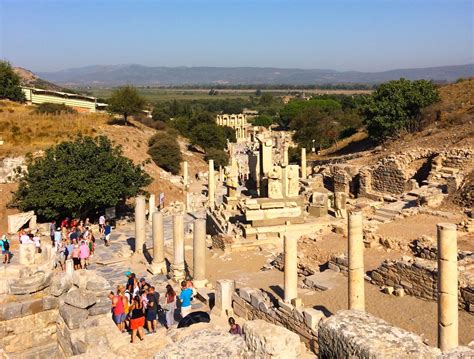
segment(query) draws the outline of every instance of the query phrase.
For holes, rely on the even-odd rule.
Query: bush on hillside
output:
[[[226,148],[227,143],[226,138],[226,134],[224,128],[215,124],[200,124],[193,128],[190,136],[192,144],[199,146],[206,150],[213,148],[218,149],[222,149]]]
[[[260,126],[268,128],[269,127],[273,124],[273,119],[271,116],[264,114],[263,114],[256,117],[250,121],[254,126]]]
[[[83,218],[94,212],[103,210],[108,207],[115,206],[119,203],[142,192],[142,188],[151,183],[151,178],[138,166],[134,165],[130,159],[124,157],[120,146],[114,147],[106,136],[93,137],[79,137],[73,141],[63,142],[46,150],[45,155],[31,160],[28,166],[27,173],[20,183],[19,188],[15,195],[14,203],[23,211],[34,210],[44,221],[66,216]]]
[[[24,94],[21,88],[21,83],[20,78],[14,71],[12,67],[9,62],[4,61],[0,61],[0,99],[7,99],[13,101],[24,102],[26,99]]]
[[[69,106],[65,105],[66,104],[47,103],[43,103],[36,106],[35,113],[42,114],[58,115],[63,114],[72,114],[77,113],[77,111]]]
[[[420,130],[422,126],[422,109],[440,100],[439,95],[435,86],[430,82],[425,80],[411,81],[403,79],[395,81],[391,81],[387,83],[380,85],[376,91],[368,98],[362,108],[368,133],[370,138],[379,142],[391,137],[395,137],[404,132],[415,132]]]
[[[179,144],[176,138],[169,134],[161,131],[155,135],[150,138],[149,143],[149,148],[148,153],[154,162],[160,167],[174,174],[178,174],[180,170],[180,164],[182,161],[182,157]]]

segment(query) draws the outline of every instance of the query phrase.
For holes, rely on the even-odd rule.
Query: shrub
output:
[[[150,147],[148,153],[154,162],[160,167],[174,174],[178,174],[180,170],[180,164],[182,161],[182,157],[179,144],[176,139],[172,137],[165,132],[160,132],[152,137],[149,141]]]
[[[0,99],[8,99],[12,101],[16,101],[23,102],[26,100],[25,96],[21,88],[20,81],[20,77],[16,74],[11,66],[8,62],[4,61],[0,61]]]
[[[58,115],[63,114],[74,114],[78,112],[74,109],[64,104],[48,103],[44,103],[37,105],[37,108],[35,109],[35,113],[42,114]]]

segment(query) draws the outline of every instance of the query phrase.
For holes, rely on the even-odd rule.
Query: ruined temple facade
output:
[[[235,131],[237,140],[242,141],[246,140],[248,136],[248,129],[251,125],[247,123],[247,115],[243,114],[221,114],[217,115],[216,122],[219,126],[227,126],[233,128]]]

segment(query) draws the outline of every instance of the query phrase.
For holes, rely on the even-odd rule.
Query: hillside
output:
[[[402,77],[412,80],[419,79],[427,79],[442,82],[452,82],[460,78],[474,76],[474,64],[410,69],[399,69],[381,72],[367,72],[349,71],[341,72],[333,70],[313,69],[295,69],[273,68],[243,67],[152,67],[133,64],[129,65],[117,65],[91,66],[52,72],[38,72],[39,77],[67,86],[91,86],[95,87],[114,86],[129,83],[136,85],[149,85],[156,86],[203,85],[274,84],[301,85],[324,84],[372,84],[384,82]]]
[[[113,125],[108,115],[100,114],[79,114],[55,116],[33,114],[33,106],[19,104],[8,101],[0,101],[0,138],[5,142],[0,147],[0,165],[2,159],[8,156],[23,156],[28,153],[34,153],[45,149],[61,141],[73,138],[77,134],[94,136],[99,135],[106,135],[116,144],[122,146],[124,155],[132,160],[135,164],[146,162],[144,168],[154,181],[145,189],[153,193],[164,192],[167,203],[177,200],[184,201],[184,191],[182,185],[172,183],[169,179],[169,174],[156,165],[153,161],[149,161],[147,141],[156,131],[137,122],[131,120],[132,126]],[[17,184],[0,184],[0,233],[6,229],[6,215],[16,211],[12,209],[6,209],[6,204],[12,199],[12,192],[17,189]],[[197,172],[207,168],[202,155],[183,150],[183,157],[188,160],[190,177]],[[185,139],[179,139],[183,149],[187,148]]]
[[[66,89],[51,82],[41,79],[29,70],[19,67],[14,67],[13,69],[18,76],[19,74],[20,80],[22,85],[28,87],[33,87],[47,90],[60,91],[71,91]]]

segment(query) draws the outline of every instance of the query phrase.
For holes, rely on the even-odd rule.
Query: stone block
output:
[[[46,310],[57,309],[59,306],[59,302],[58,298],[51,296],[46,296],[42,298],[43,304],[43,309]]]
[[[284,359],[297,358],[300,354],[301,348],[300,343],[300,339],[298,335],[280,326],[268,323],[263,320],[246,321],[243,326],[243,330],[245,334],[245,341],[247,345],[257,358],[279,358]]]
[[[73,283],[71,276],[69,276],[65,273],[61,273],[61,274],[54,276],[52,280],[50,288],[50,292],[52,295],[57,297],[68,291],[72,287]]]
[[[67,293],[64,299],[65,303],[80,309],[85,309],[93,305],[97,302],[97,299],[93,293],[86,291],[82,289],[73,289]]]
[[[4,321],[16,318],[21,316],[22,307],[22,303],[20,302],[9,302],[11,303],[6,303],[1,305],[0,308],[0,321]]]
[[[218,315],[224,315],[230,309],[232,309],[232,296],[234,292],[235,288],[235,280],[228,280],[222,279],[224,280],[217,280],[216,284],[215,305],[213,309]]]
[[[405,292],[403,288],[401,287],[399,287],[394,290],[393,294],[398,297],[403,297],[405,294]]]
[[[43,301],[40,297],[39,299],[35,299],[24,302],[22,304],[21,316],[25,316],[35,314],[43,311],[44,310],[43,305]]]
[[[111,313],[111,302],[109,298],[107,297],[100,297],[96,299],[98,300],[95,304],[88,308],[89,316],[95,316],[104,314]]]
[[[35,262],[35,255],[36,251],[35,244],[33,243],[29,243],[27,244],[21,244],[19,249],[19,263],[22,265],[33,265]]]
[[[251,298],[250,303],[253,307],[258,309],[261,301],[262,303],[264,300],[264,299],[260,292],[256,291],[254,293],[253,291],[250,295]]]
[[[428,346],[424,343],[422,338],[408,331],[392,326],[388,323],[365,312],[353,310],[344,310],[339,312],[320,323],[318,333],[319,353],[319,357],[326,358],[371,358],[375,359],[392,358],[437,358],[441,353],[439,349]]]
[[[290,303],[285,303],[283,300],[279,299],[278,302],[278,306],[281,311],[285,312],[291,316],[294,309],[293,305],[289,304]]]
[[[37,292],[45,288],[50,285],[52,277],[52,273],[50,272],[38,271],[32,275],[24,278],[20,278],[10,283],[10,293],[16,295],[29,294]]]
[[[306,325],[314,331],[317,330],[320,321],[324,318],[325,318],[324,312],[321,311],[313,308],[304,308],[303,311],[304,321]]]
[[[89,314],[88,310],[75,307],[67,304],[62,304],[59,309],[59,313],[63,319],[69,329],[76,329],[80,328],[82,323],[86,320]]]
[[[86,287],[87,290],[93,292],[99,293],[101,292],[110,291],[111,287],[109,282],[104,278],[99,276],[94,276],[87,280]]]
[[[246,287],[242,288],[239,288],[239,296],[246,301],[250,303],[251,299],[250,295],[251,295],[252,292],[255,292],[255,289]]]

